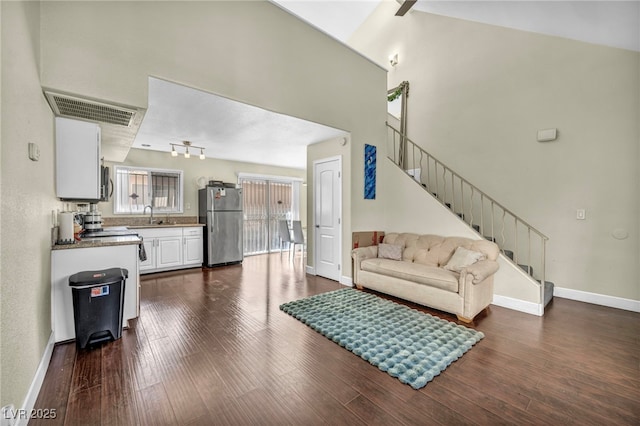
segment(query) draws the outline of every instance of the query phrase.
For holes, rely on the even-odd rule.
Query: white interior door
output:
[[[315,268],[316,274],[333,280],[340,281],[341,257],[341,214],[342,210],[341,201],[341,157],[335,157],[314,162],[314,219],[315,233],[314,244]]]

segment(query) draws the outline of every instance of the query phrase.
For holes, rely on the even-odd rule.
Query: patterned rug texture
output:
[[[286,303],[280,306],[281,310],[294,317],[328,338],[394,377],[416,389],[423,387],[484,337],[483,333],[433,316],[371,294],[349,288],[345,288]]]

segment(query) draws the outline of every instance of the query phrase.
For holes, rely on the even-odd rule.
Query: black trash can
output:
[[[123,309],[126,279],[128,278],[128,270],[123,268],[112,268],[98,271],[85,271],[74,274],[69,277],[69,284],[72,288],[76,344],[78,348],[83,349],[92,344],[119,339],[122,333],[123,319]]]

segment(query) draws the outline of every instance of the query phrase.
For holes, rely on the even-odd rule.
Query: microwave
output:
[[[113,182],[110,178],[110,174],[109,167],[101,166],[100,194],[100,201],[108,201],[113,194]]]

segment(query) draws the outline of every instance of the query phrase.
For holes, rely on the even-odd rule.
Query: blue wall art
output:
[[[365,144],[364,163],[364,199],[375,199],[376,195],[376,146]]]

